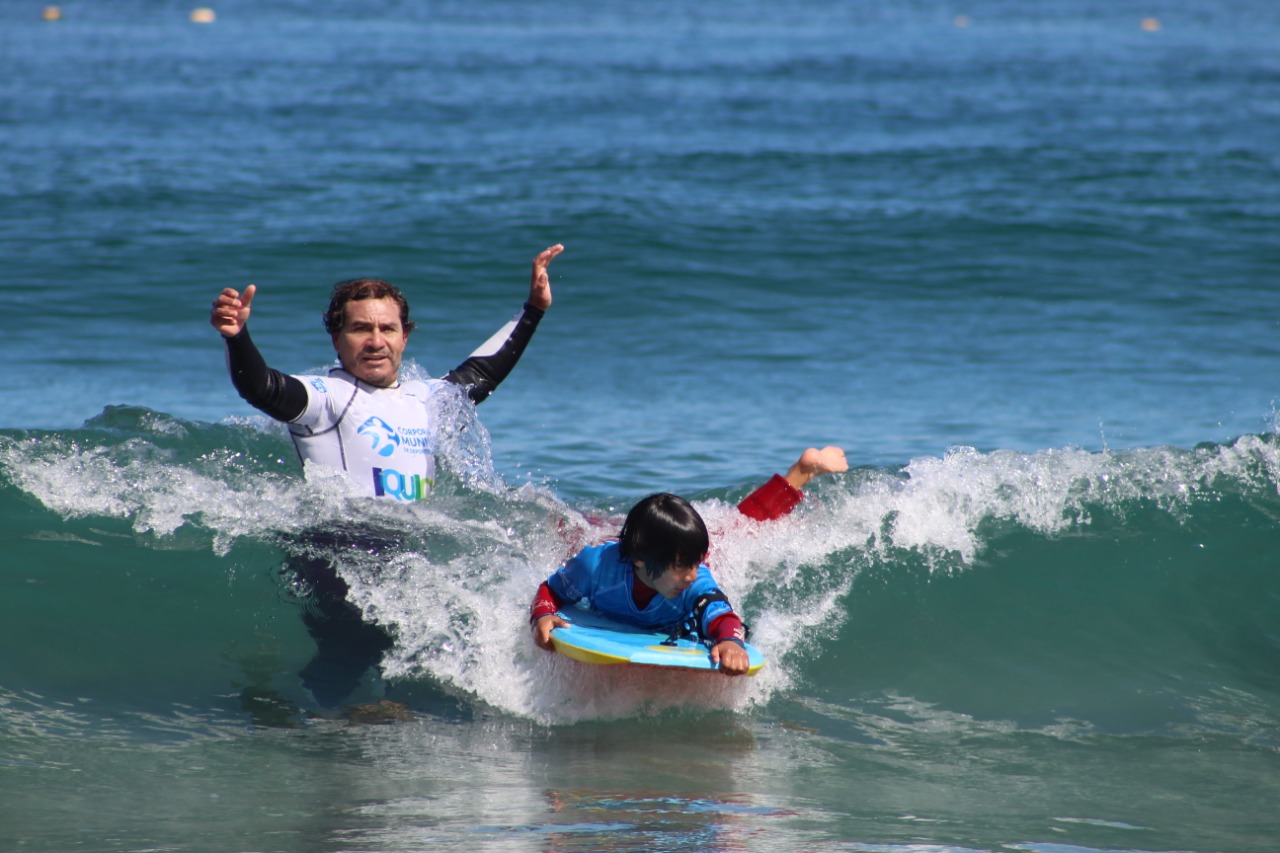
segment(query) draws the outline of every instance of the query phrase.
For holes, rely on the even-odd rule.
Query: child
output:
[[[552,651],[551,629],[570,624],[556,612],[585,598],[592,609],[619,621],[647,628],[666,629],[693,619],[694,628],[711,646],[711,659],[727,676],[746,673],[749,659],[745,648],[745,627],[705,565],[710,543],[705,522],[685,499],[666,492],[647,496],[629,511],[617,541],[583,549],[539,587],[530,611],[535,644]],[[847,471],[844,453],[839,447],[806,450],[784,477],[776,475],[737,505],[740,512],[756,520],[772,520],[788,513],[803,499],[800,489],[818,474]]]

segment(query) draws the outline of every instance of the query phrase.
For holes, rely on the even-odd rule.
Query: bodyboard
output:
[[[582,662],[599,665],[633,665],[698,670],[717,673],[718,669],[711,661],[709,647],[688,637],[669,642],[668,633],[623,624],[590,611],[574,608],[559,613],[571,626],[554,628],[550,634],[557,653]],[[747,675],[755,675],[766,663],[761,652],[748,643],[746,647],[749,658]]]

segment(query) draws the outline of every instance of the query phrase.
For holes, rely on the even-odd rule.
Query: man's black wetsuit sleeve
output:
[[[469,398],[477,404],[483,401],[509,374],[520,358],[545,312],[526,302],[522,311],[513,322],[505,340],[496,341],[502,330],[443,378],[447,381],[465,387]]]
[[[301,381],[269,367],[252,341],[246,327],[233,337],[226,338],[229,371],[233,385],[244,400],[267,415],[279,421],[291,422],[305,411],[307,403],[307,392]]]

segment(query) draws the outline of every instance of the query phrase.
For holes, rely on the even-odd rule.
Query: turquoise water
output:
[[[0,249],[6,262],[0,444],[0,848],[25,850],[394,851],[442,850],[1261,851],[1274,850],[1280,794],[1280,442],[1275,429],[1280,138],[1280,9],[1264,2],[1074,3],[530,3],[218,3],[214,24],[192,24],[185,8],[135,1],[65,7],[57,24],[22,3],[0,8]],[[568,247],[552,268],[555,302],[516,373],[449,441],[441,494],[412,511],[367,504],[325,480],[303,481],[285,434],[236,397],[206,312],[219,288],[257,282],[254,335],[272,365],[294,373],[323,369],[333,356],[318,319],[333,280],[371,273],[402,285],[414,305],[413,371],[441,376],[518,308],[534,252],[555,241]],[[692,496],[717,531],[715,567],[771,661],[759,678],[737,681],[591,669],[536,652],[522,621],[529,596],[589,523],[659,488]],[[280,570],[306,530],[355,518],[393,532],[404,548],[391,562],[344,556],[355,601],[397,638],[380,678],[366,678],[351,703],[401,702],[409,712],[377,724],[317,705],[296,676],[314,650]],[[810,444],[845,446],[854,470],[817,482],[797,515],[764,529],[741,524],[731,504]]]

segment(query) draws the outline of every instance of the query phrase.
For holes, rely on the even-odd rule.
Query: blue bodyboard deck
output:
[[[677,639],[673,644],[664,644],[669,634],[623,624],[588,611],[575,608],[562,611],[558,614],[571,623],[569,627],[552,629],[551,638],[558,653],[586,663],[604,665],[637,665],[712,671],[718,671],[711,661],[709,647],[688,638]],[[747,643],[749,659],[748,675],[755,675],[765,664],[764,655]]]

